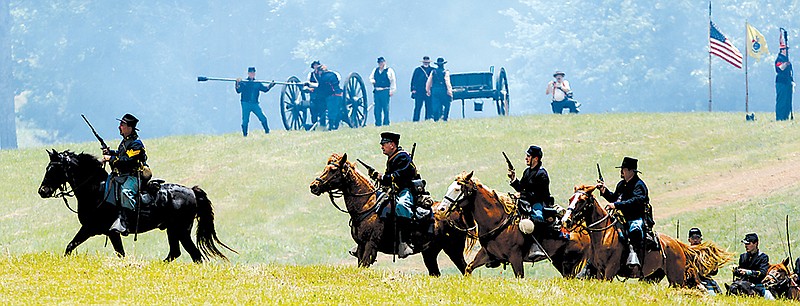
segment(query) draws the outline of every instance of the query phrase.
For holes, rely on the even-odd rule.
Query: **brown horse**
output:
[[[395,249],[394,233],[390,222],[383,222],[377,212],[377,189],[368,178],[357,170],[355,164],[347,160],[347,154],[340,156],[334,153],[330,156],[322,174],[313,181],[310,186],[311,193],[318,196],[326,192],[330,193],[332,202],[334,193],[341,193],[346,205],[346,210],[350,216],[351,235],[358,246],[356,255],[359,267],[368,267],[376,261],[377,252],[393,254]],[[468,233],[453,226],[459,217],[454,215],[455,220],[445,221],[436,221],[433,237],[429,237],[425,233],[420,239],[425,240],[425,246],[421,251],[427,269],[431,276],[439,276],[440,272],[437,260],[438,254],[443,250],[463,274],[466,266],[464,255],[465,243]]]
[[[448,217],[453,214],[460,212],[468,223],[476,224],[477,235],[481,248],[475,258],[467,267],[465,274],[469,274],[475,269],[484,265],[495,266],[501,263],[509,263],[512,267],[516,277],[524,278],[523,260],[534,240],[520,231],[518,224],[520,219],[516,211],[516,207],[510,197],[506,195],[500,195],[494,190],[488,188],[473,178],[473,172],[457,176],[455,180],[449,187],[445,199],[433,208],[439,218]],[[588,236],[575,233],[567,240],[563,239],[545,238],[540,241],[542,247],[551,259],[554,266],[564,277],[574,277],[578,269],[585,261],[584,255],[589,246]]]
[[[800,300],[800,289],[797,283],[797,276],[789,270],[790,259],[788,256],[785,260],[777,264],[771,264],[763,281],[763,283],[766,289],[771,291],[775,297],[779,297],[796,300]]]
[[[593,266],[597,268],[596,279],[610,280],[615,276],[632,277],[630,270],[622,265],[624,251],[628,248],[621,240],[618,232],[622,226],[614,216],[601,207],[592,194],[596,187],[583,185],[575,188],[575,192],[570,199],[570,204],[561,220],[567,228],[586,230],[589,234],[591,242],[591,253],[589,257]],[[710,250],[690,249],[686,244],[666,235],[658,234],[661,246],[661,251],[647,251],[642,260],[642,280],[658,282],[665,274],[671,286],[686,286],[687,272],[707,276],[707,270],[719,269],[726,261],[724,256],[697,256],[698,253],[714,251]]]

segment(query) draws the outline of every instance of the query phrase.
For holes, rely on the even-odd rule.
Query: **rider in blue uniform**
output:
[[[624,217],[627,223],[629,246],[631,251],[627,263],[632,269],[634,275],[641,275],[641,262],[644,258],[644,234],[645,220],[652,220],[652,216],[648,216],[649,197],[647,185],[638,177],[638,159],[625,156],[620,167],[620,177],[623,179],[618,183],[614,192],[609,191],[603,182],[599,182],[597,186],[602,196],[610,203],[607,207],[609,209],[618,209]],[[651,223],[646,226],[652,226]]]
[[[125,235],[129,232],[125,210],[133,211],[137,205],[138,193],[140,189],[140,170],[146,165],[147,157],[143,143],[138,137],[136,125],[140,122],[136,117],[130,114],[125,114],[120,120],[119,131],[123,139],[120,143],[117,150],[104,149],[103,153],[104,161],[110,162],[112,172],[108,179],[105,195],[105,201],[118,207],[118,218],[112,225],[110,230]]]

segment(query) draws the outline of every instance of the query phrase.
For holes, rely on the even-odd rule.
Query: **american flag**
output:
[[[729,41],[716,27],[712,21],[710,24],[710,41],[709,43],[710,53],[719,57],[731,64],[737,68],[742,69],[743,57],[739,50],[729,42]]]

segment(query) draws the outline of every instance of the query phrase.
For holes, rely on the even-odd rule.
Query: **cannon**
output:
[[[495,103],[498,115],[508,115],[510,100],[507,76],[505,69],[501,67],[498,76],[494,80],[494,65],[486,72],[450,73],[450,79],[454,100],[461,100],[462,106],[462,118],[465,118],[464,107],[466,99],[473,99],[474,107],[474,111],[483,111],[483,106],[484,102],[479,99],[492,99]]]
[[[310,113],[310,103],[309,92],[304,85],[305,82],[295,76],[291,76],[284,82],[274,81],[256,80],[253,82],[270,83],[274,83],[283,86],[281,90],[279,106],[283,125],[286,130],[309,130],[312,126],[309,121]],[[340,84],[343,84],[343,101],[340,118],[342,122],[346,123],[350,128],[356,128],[366,126],[368,111],[368,103],[367,92],[362,77],[357,73],[353,71],[346,80],[340,80]],[[236,79],[228,78],[216,78],[212,77],[198,76],[197,82],[214,81],[236,81]]]

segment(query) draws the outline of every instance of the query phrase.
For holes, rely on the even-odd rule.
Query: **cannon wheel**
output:
[[[287,83],[295,83],[284,85],[282,90],[280,99],[281,115],[283,124],[286,130],[296,130],[305,129],[308,116],[309,103],[308,94],[302,91],[302,86],[300,81],[297,77],[293,76],[287,80]]]
[[[508,115],[510,102],[510,98],[506,71],[501,67],[497,80],[495,89],[496,91],[495,100],[497,108],[498,115]]]
[[[343,120],[346,121],[351,128],[356,128],[365,126],[367,122],[368,112],[368,105],[367,90],[361,77],[358,73],[354,72],[349,75],[344,87],[344,115]]]

